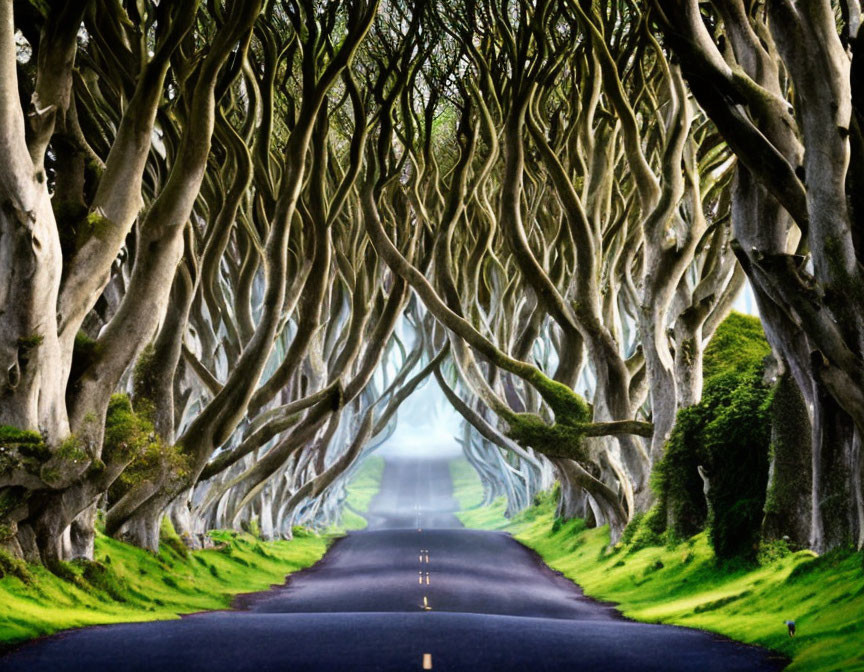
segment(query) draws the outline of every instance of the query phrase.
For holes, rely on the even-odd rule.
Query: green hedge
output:
[[[680,411],[663,458],[654,471],[653,486],[658,496],[658,503],[652,517],[665,524],[667,533],[672,539],[689,537],[709,526],[710,539],[718,558],[746,557],[756,558],[767,484],[771,435],[771,417],[772,389],[764,380],[764,361],[770,350],[757,318],[733,313],[718,329],[706,351],[704,361],[705,383],[701,402]],[[710,485],[706,501],[703,481],[698,469],[700,465],[708,476]]]

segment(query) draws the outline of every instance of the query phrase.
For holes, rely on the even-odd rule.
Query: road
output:
[[[768,652],[691,629],[637,623],[623,619],[613,608],[584,597],[578,587],[544,565],[537,556],[504,533],[464,530],[456,517],[448,466],[444,461],[402,461],[387,461],[380,494],[370,503],[369,528],[338,541],[318,565],[292,576],[284,587],[239,599],[237,611],[198,614],[175,621],[95,627],[57,635],[26,645],[0,661],[0,669],[12,672],[121,670],[125,672],[187,671],[228,672],[281,670],[292,672],[450,670],[479,672],[576,670],[621,672],[638,671],[758,672],[782,669],[783,663]]]

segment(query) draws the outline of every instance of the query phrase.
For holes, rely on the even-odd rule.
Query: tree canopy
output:
[[[74,0],[0,1],[0,545],[28,559],[51,563],[89,554],[98,511],[108,534],[155,550],[165,514],[190,545],[206,543],[206,531],[256,519],[265,536],[290,535],[293,524],[325,525],[338,515],[347,475],[396,427],[399,406],[421,385],[435,385],[463,418],[462,447],[490,488],[517,510],[558,479],[560,513],[611,526],[613,542],[636,515],[663,506],[664,530],[691,526],[651,483],[668,450],[686,468],[677,487],[693,497],[702,482],[716,522],[734,515],[734,454],[747,454],[761,474],[747,495],[746,527],[817,549],[864,542],[864,273],[859,201],[864,162],[857,55],[858,0],[808,2],[550,0],[251,0]],[[754,294],[769,348],[760,342],[759,323],[728,323],[713,356],[705,350],[746,284]],[[704,408],[726,407],[720,420],[694,420]],[[791,421],[799,428],[797,442],[782,431]]]

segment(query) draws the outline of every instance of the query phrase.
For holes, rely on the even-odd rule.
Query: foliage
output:
[[[710,410],[702,403],[679,411],[662,460],[656,465],[652,475],[652,487],[658,496],[659,502],[657,506],[663,509],[671,534],[676,537],[689,537],[704,528],[708,514],[706,501],[703,490],[703,482],[698,471],[698,466],[705,464],[707,456],[700,439],[708,419]]]
[[[758,367],[743,375],[725,374],[714,379],[712,389],[703,402],[711,411],[712,418],[706,425],[703,436],[710,479],[708,498],[711,508],[709,519],[711,542],[719,558],[745,557],[755,559],[758,547],[768,476],[768,458],[770,442],[770,389],[762,383],[762,370]]]
[[[622,534],[620,541],[620,544],[626,546],[631,544],[636,534],[642,523],[645,516],[644,512],[638,512],[633,516]],[[552,532],[554,533],[558,531],[553,524]]]
[[[157,441],[153,431],[152,424],[135,413],[128,395],[122,394],[116,394],[111,397],[106,416],[103,449],[103,455],[109,458],[117,454],[126,454],[139,455],[151,444]]]
[[[762,540],[759,545],[758,560],[760,565],[767,565],[782,559],[794,551],[785,539],[776,539],[774,540]]]
[[[756,558],[768,475],[771,389],[763,380],[763,360],[770,351],[758,319],[733,313],[718,329],[705,354],[705,382],[702,401],[679,412],[663,458],[652,475],[652,485],[660,501],[659,507],[665,511],[668,531],[672,538],[686,538],[697,533],[710,523],[712,544],[720,558]],[[699,467],[708,475],[710,485],[706,502],[705,485]]]
[[[119,394],[113,396],[109,405],[106,421],[104,445],[104,454],[109,457],[119,454],[131,455],[132,459],[110,491],[111,498],[116,501],[130,487],[147,479],[157,477],[166,466],[172,467],[172,473],[182,474],[186,466],[186,461],[178,447],[166,444],[156,435],[151,421],[142,414],[135,411],[127,395]]]
[[[634,516],[635,525],[631,534],[632,540],[629,544],[622,539],[622,543],[627,549],[628,554],[647,547],[661,545],[664,541],[664,533],[666,529],[666,512],[661,506],[655,505],[646,513],[640,516],[638,522]]]
[[[0,425],[0,473],[12,471],[21,468],[25,468],[32,472],[37,473],[43,461],[50,457],[50,451],[39,432],[23,430],[7,425]]]
[[[734,371],[744,371],[757,362],[761,362],[771,351],[767,341],[759,318],[739,313],[733,311],[716,330],[703,356],[703,375],[706,382],[717,375]]]

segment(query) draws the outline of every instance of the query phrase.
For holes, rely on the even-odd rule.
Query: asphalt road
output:
[[[176,621],[96,627],[65,633],[31,643],[0,660],[0,670],[35,672],[119,670],[123,672],[189,671],[228,672],[276,670],[290,672],[452,670],[479,672],[579,670],[597,672],[657,671],[740,672],[779,670],[785,664],[767,652],[692,629],[634,623],[621,618],[614,609],[584,597],[575,585],[547,568],[538,557],[505,534],[463,529],[455,517],[448,466],[444,461],[389,461],[386,466],[381,491],[370,506],[368,531],[352,533],[338,542],[317,566],[292,576],[284,587],[239,599],[237,611],[199,614]]]

